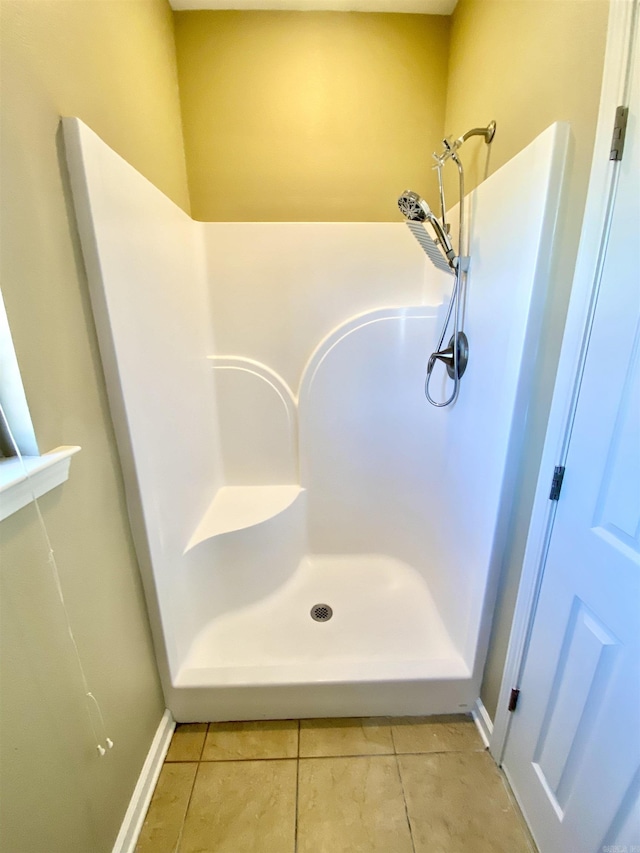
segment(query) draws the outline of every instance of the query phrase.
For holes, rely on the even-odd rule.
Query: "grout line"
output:
[[[398,754],[397,752],[393,730],[393,726],[390,722],[389,724],[389,728],[392,745],[394,754],[396,755]]]
[[[413,853],[416,853],[415,843],[408,808],[407,800],[399,762],[399,755],[396,750],[395,740],[392,727],[390,725],[391,733],[391,738],[394,749],[394,754],[396,769],[400,783],[402,794],[406,820],[407,822]]]
[[[204,759],[197,760],[166,762],[170,764],[187,763],[202,763],[206,764],[217,763],[236,763],[261,761],[307,760],[317,760],[365,758],[380,758],[398,756],[420,756],[474,754],[482,754],[486,752],[485,747],[481,749],[448,749],[425,751],[403,752],[385,752],[349,753],[314,755],[300,755],[298,750],[297,755],[257,756],[230,758]]]
[[[452,755],[469,754],[483,754],[487,751],[483,748],[481,749],[468,749],[440,750],[408,752],[388,752],[382,753],[378,752],[366,753],[344,753],[328,755],[302,755],[298,757],[302,760],[318,760],[348,758],[382,758],[396,755],[401,757],[408,756]],[[274,760],[272,759],[248,759],[251,760]]]
[[[257,758],[227,759],[203,760],[199,762],[194,761],[190,762],[171,762],[171,764],[184,763],[196,763],[200,765],[223,764],[221,765],[263,762],[289,762],[298,760],[295,755],[293,756],[282,756],[266,758]]]
[[[408,827],[412,848],[413,853],[416,853],[416,849],[415,844],[411,822],[409,814],[407,800],[399,764],[399,757],[397,754],[395,757],[397,771],[402,792],[405,815]]]
[[[205,732],[205,736],[204,736],[200,753],[198,760],[199,762],[202,761],[202,756],[204,753],[204,751],[207,739],[210,724],[208,722]]]
[[[297,760],[297,755],[278,755],[280,756],[257,757],[235,758],[209,759],[203,759],[198,763],[205,764],[220,764],[241,763],[258,762],[281,761],[293,761]]]
[[[294,843],[294,853],[297,853],[298,847],[298,815],[299,793],[300,765],[300,738],[301,724],[299,719],[298,722],[298,738],[297,745],[298,743],[296,765],[296,782],[295,805]]]
[[[488,751],[486,749],[483,745],[482,747],[477,749],[469,748],[443,749],[424,751],[402,752],[396,752],[396,755],[402,756],[409,755],[413,756],[422,755],[440,755],[453,754],[457,755],[462,754],[482,754]]]
[[[183,835],[187,817],[194,791],[196,782],[200,768],[200,764],[198,761],[196,768],[196,772],[194,773],[194,777],[189,796],[183,817],[180,829],[176,843],[173,849],[172,853],[179,853],[182,842]]]
[[[368,753],[341,753],[333,754],[311,755],[301,755],[300,760],[320,760],[342,758],[380,758],[394,756],[394,752],[374,752]]]

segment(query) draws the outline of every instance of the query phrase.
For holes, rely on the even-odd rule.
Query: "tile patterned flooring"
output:
[[[484,748],[473,721],[465,716],[420,718],[381,718],[194,724],[177,725],[136,849],[136,853],[535,853],[535,847],[500,771]]]

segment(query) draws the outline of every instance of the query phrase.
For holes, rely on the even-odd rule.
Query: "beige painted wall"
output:
[[[136,559],[130,535],[121,476],[71,203],[59,130],[59,114],[78,115],[135,166],[185,208],[188,204],[173,38],[173,18],[165,0],[2,0],[2,232],[2,289],[41,452],[62,444],[81,444],[82,452],[73,459],[70,481],[41,499],[42,513],[50,535],[78,643],[91,686],[100,701],[115,748],[100,760],[95,751],[78,674],[47,559],[47,548],[32,504],[0,524],[2,555],[0,602],[2,609],[0,723],[2,806],[0,848],[8,853],[104,853],[110,851],[163,708]]]
[[[459,0],[453,17],[446,116],[446,132],[457,136],[469,128],[496,118],[498,127],[487,170],[486,149],[481,141],[471,140],[464,147],[470,188],[509,159],[554,121],[561,120],[571,123],[572,141],[566,188],[565,205],[558,223],[558,254],[552,275],[544,334],[539,348],[543,361],[530,408],[526,434],[527,451],[514,511],[515,520],[505,557],[486,670],[481,695],[489,714],[494,717],[502,676],[544,433],[579,239],[593,148],[602,75],[609,3],[604,0]]]
[[[395,14],[203,11],[176,14],[176,39],[185,140],[193,216],[204,221],[398,221],[397,196],[408,187],[416,189],[435,205],[438,196],[429,156],[441,139],[444,117],[450,19],[445,17]]]

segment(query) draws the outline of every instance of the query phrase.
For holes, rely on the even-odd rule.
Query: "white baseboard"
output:
[[[481,699],[478,698],[472,711],[472,716],[482,739],[486,747],[490,748],[490,742],[493,731],[493,723]]]
[[[168,750],[173,732],[176,724],[169,710],[165,710],[155,734],[140,774],[118,835],[114,845],[112,853],[133,853],[166,755]]]

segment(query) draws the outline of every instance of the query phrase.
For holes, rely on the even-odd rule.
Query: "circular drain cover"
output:
[[[313,620],[321,622],[325,622],[332,618],[333,612],[332,608],[327,604],[322,603],[314,605],[311,609],[310,614]]]

